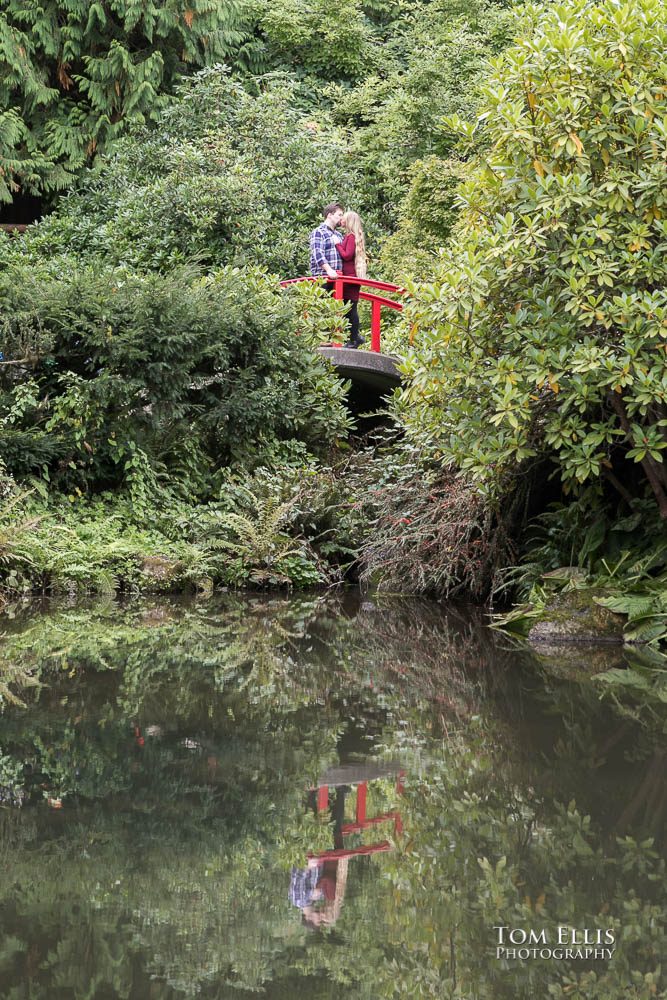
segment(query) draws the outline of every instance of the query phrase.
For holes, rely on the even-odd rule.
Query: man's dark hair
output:
[[[323,219],[325,219],[331,214],[337,210],[344,211],[344,207],[339,203],[335,202],[328,205],[324,207],[323,212]]]

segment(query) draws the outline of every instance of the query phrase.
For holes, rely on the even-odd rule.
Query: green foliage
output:
[[[488,58],[502,50],[509,40],[514,18],[503,3],[490,0],[436,0],[431,3],[414,2],[405,5],[402,16],[391,23],[380,67],[371,66],[366,78],[351,92],[342,88],[331,90],[337,117],[354,128],[355,147],[366,172],[375,180],[381,201],[396,207],[407,192],[414,162],[424,160],[424,174],[440,169],[438,160],[450,158],[455,146],[452,136],[442,126],[443,116],[450,114],[474,116],[479,102],[477,89]]]
[[[503,589],[513,587],[524,604],[496,617],[496,626],[525,635],[532,625],[543,617],[559,594],[577,590],[590,601],[625,617],[623,632],[625,642],[658,645],[667,639],[667,541],[663,540],[659,514],[650,500],[634,501],[630,513],[620,516],[614,505],[604,502],[598,490],[589,487],[578,499],[567,504],[553,503],[529,526],[524,539],[525,556],[521,564],[502,573]]]
[[[401,201],[397,230],[383,243],[381,260],[383,272],[399,283],[430,276],[436,264],[435,249],[447,245],[459,215],[457,196],[460,182],[466,175],[467,167],[463,161],[430,156],[411,165],[409,172],[411,182],[407,194]]]
[[[139,129],[114,145],[113,153],[99,161],[97,170],[86,177],[79,192],[64,200],[55,214],[30,231],[20,249],[38,259],[63,251],[89,260],[91,254],[113,264],[148,270],[167,269],[195,257],[205,265],[263,265],[285,277],[307,273],[309,261],[308,234],[321,220],[321,208],[334,198],[363,209],[364,186],[341,131],[312,122],[294,105],[289,86],[267,88],[257,96],[250,95],[221,68],[206,70],[180,85],[177,98],[164,107],[154,128]]]
[[[667,560],[667,547],[659,542],[661,526],[658,514],[650,500],[634,500],[629,511],[620,514],[614,503],[605,500],[596,489],[584,490],[578,499],[566,504],[554,503],[538,517],[528,531],[524,543],[526,551],[524,583],[530,585],[542,574],[553,576],[560,567],[576,568],[590,578],[624,578],[630,580],[639,575],[646,577],[663,568]]]
[[[75,492],[66,498],[52,492],[42,499],[43,484],[38,483],[33,495],[13,489],[0,508],[0,606],[16,597],[35,593],[100,594],[192,590],[207,592],[214,586],[285,587],[306,588],[339,581],[356,554],[365,530],[364,513],[352,511],[342,470],[320,465],[301,453],[294,464],[257,469],[251,474],[239,467],[221,471],[218,495],[205,503],[193,503],[163,488],[152,475],[140,491],[135,479],[121,495],[106,493],[88,498]]]
[[[40,522],[40,517],[28,514],[25,510],[25,502],[29,494],[16,491],[11,493],[11,485],[6,483],[7,489],[0,508],[0,564],[5,571],[9,570],[10,579],[18,568],[32,563],[30,542]]]
[[[362,477],[367,524],[360,555],[363,579],[383,589],[446,596],[464,593],[475,599],[484,599],[493,588],[498,571],[512,558],[513,546],[502,514],[461,477],[428,465],[414,450],[401,446],[382,452]]]
[[[290,519],[299,494],[285,501],[270,480],[260,489],[254,490],[242,483],[235,486],[227,503],[220,508],[207,510],[198,520],[197,533],[214,551],[219,550],[233,558],[224,570],[224,581],[235,585],[246,582],[260,586],[294,583],[298,586],[316,585],[324,581],[313,554],[309,552],[305,540],[297,540],[289,534]]]
[[[23,767],[20,762],[4,754],[0,748],[0,787],[5,788],[11,785],[16,786],[22,784],[23,772]]]
[[[347,428],[342,386],[313,349],[311,319],[303,315],[299,288],[283,295],[273,280],[258,272],[226,269],[204,279],[190,269],[145,278],[124,272],[75,270],[65,279],[19,268],[6,270],[0,278],[0,309],[9,321],[18,314],[43,338],[42,354],[29,365],[21,358],[0,368],[1,454],[9,472],[21,477],[39,476],[70,493],[124,484],[140,507],[168,469],[172,488],[180,483],[186,495],[206,493],[213,469],[252,453],[257,461],[264,446],[297,439],[316,448],[332,441]],[[6,358],[13,359],[23,348],[10,338],[3,346]],[[320,320],[316,309],[312,321],[316,328]]]
[[[242,40],[239,6],[235,0],[197,0],[139,3],[128,0],[82,3],[71,0],[50,0],[42,4],[27,4],[17,0],[4,0],[0,5],[0,153],[0,201],[9,201],[14,191],[39,193],[64,189],[86,163],[132,124],[150,120],[162,106],[178,75],[189,67],[219,62],[235,51]]]
[[[0,588],[5,600],[12,596],[41,592],[80,594],[95,592],[108,594],[118,590],[168,590],[176,588],[206,586],[209,570],[202,551],[173,536],[169,537],[157,528],[149,528],[143,522],[146,511],[137,512],[128,501],[87,504],[83,501],[71,502],[56,499],[48,506],[38,499],[17,493],[0,508],[0,536],[2,540],[2,556],[0,564]]]
[[[372,24],[367,15],[367,5],[360,0],[343,0],[333,7],[324,0],[280,0],[279,4],[267,0],[254,0],[248,6],[253,23],[262,40],[263,68],[284,68],[297,78],[305,78],[306,85],[313,90],[325,80],[354,80],[367,75],[369,64],[378,62],[373,42],[377,43]]]
[[[314,462],[309,450],[322,451],[347,432],[351,421],[344,407],[344,387],[313,348],[340,323],[341,307],[316,286],[294,286],[282,292],[274,279],[257,270],[223,269],[204,278],[192,268],[145,276],[118,269],[76,269],[62,279],[62,258],[31,271],[16,263],[0,277],[4,361],[0,369],[0,419],[3,460],[10,475],[2,481],[9,498],[0,512],[0,588],[4,593],[208,589],[215,584],[313,586],[337,574],[309,545],[315,534],[286,519],[279,470],[285,465],[294,479]],[[265,464],[271,469],[258,493],[242,485],[248,470]],[[29,500],[10,477],[31,480],[37,495]],[[232,488],[229,469],[233,464],[239,485]],[[200,498],[213,501],[198,509]]]
[[[521,40],[497,61],[485,90],[480,122],[489,151],[461,190],[463,210],[459,248],[440,260],[434,282],[418,287],[407,321],[415,325],[416,348],[406,364],[405,420],[411,435],[494,490],[535,454],[550,456],[568,489],[597,480],[616,462],[623,467],[621,479],[632,479],[632,462],[639,466],[664,518],[667,514],[667,475],[662,455],[667,445],[667,402],[665,260],[664,118],[667,96],[663,83],[667,22],[664,4],[651,0],[636,5],[630,24],[625,6],[615,0],[597,4],[574,0],[554,8],[531,7],[524,17]],[[470,137],[475,129],[458,123],[460,133]]]
[[[222,479],[218,500],[176,519],[190,542],[206,549],[213,576],[235,586],[246,584],[263,586],[290,585],[300,588],[341,581],[358,554],[367,526],[365,507],[350,496],[350,480],[354,475],[354,458],[340,460],[332,467],[300,455],[294,461],[254,469],[251,475],[230,470]]]
[[[38,158],[22,155],[21,147],[29,133],[17,109],[3,109],[0,113],[0,162],[4,171],[0,176],[0,202],[6,202],[11,201],[13,192],[19,188],[19,182],[16,178],[22,177],[25,172],[31,172],[36,170]]]
[[[649,587],[638,593],[627,592],[624,594],[598,599],[598,603],[615,613],[627,615],[627,623],[624,635],[628,642],[655,642],[667,639],[667,572],[660,577],[650,582]]]

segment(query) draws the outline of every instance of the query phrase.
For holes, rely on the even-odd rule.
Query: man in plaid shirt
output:
[[[341,267],[341,260],[335,248],[342,238],[340,234],[336,232],[344,213],[343,207],[337,203],[333,203],[326,206],[323,211],[324,222],[310,234],[310,266],[311,274],[316,277],[326,277],[330,279],[335,279]]]

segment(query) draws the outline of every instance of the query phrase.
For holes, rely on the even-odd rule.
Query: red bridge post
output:
[[[361,824],[365,823],[366,817],[367,787],[367,782],[363,782],[357,786],[356,809],[356,820],[357,824]]]
[[[371,305],[371,351],[379,353],[381,349],[380,344],[381,310],[381,302],[374,298]]]

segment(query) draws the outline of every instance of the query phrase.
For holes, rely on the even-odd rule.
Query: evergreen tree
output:
[[[242,38],[236,0],[91,0],[0,0],[0,200],[8,202],[17,191],[36,194],[64,188],[82,166],[132,122],[143,122],[158,110],[178,74],[188,67],[219,62],[237,48]]]

